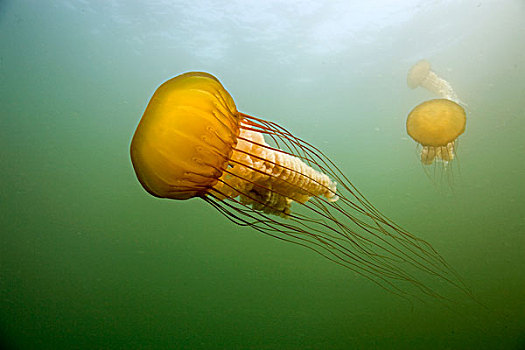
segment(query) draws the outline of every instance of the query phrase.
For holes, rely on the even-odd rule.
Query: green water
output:
[[[370,2],[232,1],[4,1],[0,1],[0,227],[0,336],[4,348],[23,349],[523,349],[525,345],[525,142],[525,4],[521,1]],[[306,249],[270,238],[250,229],[235,226],[202,200],[179,202],[152,198],[139,186],[129,160],[130,138],[154,89],[166,79],[192,69],[211,72],[223,82],[241,111],[277,122],[322,149],[378,209],[433,245],[462,276],[484,308],[472,304],[457,313],[434,304],[409,303]],[[458,161],[453,170],[453,185],[427,177],[418,159],[415,143],[405,135],[405,116],[417,104],[434,96],[422,89],[410,90],[406,85],[406,74],[411,65],[421,58],[429,59],[435,71],[449,81],[467,107],[467,129],[459,142]]]

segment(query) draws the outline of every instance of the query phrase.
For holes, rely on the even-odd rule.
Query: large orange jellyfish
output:
[[[466,114],[464,109],[456,103],[447,99],[434,99],[422,103],[417,106],[409,113],[406,124],[408,134],[417,142],[422,146],[420,157],[423,164],[428,165],[432,164],[435,159],[448,163],[455,158],[455,143],[458,137],[464,132],[466,123]]]
[[[442,300],[445,296],[429,285],[431,280],[437,278],[436,285],[444,281],[468,293],[458,276],[430,244],[406,231],[381,214],[352,184],[322,152],[310,144],[296,137],[278,124],[241,113],[237,110],[233,99],[217,79],[210,74],[199,72],[190,72],[171,79],[162,84],[153,95],[136,130],[131,145],[131,158],[137,177],[144,188],[153,196],[181,200],[197,197],[203,199],[236,224],[248,226],[274,237],[304,246],[374,282],[390,292],[405,297],[425,294]]]

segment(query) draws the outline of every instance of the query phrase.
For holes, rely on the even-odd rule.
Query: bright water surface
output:
[[[525,2],[521,1],[250,1],[1,0],[0,5],[0,225],[0,330],[3,344],[15,349],[521,349],[525,346]],[[431,243],[463,277],[486,309],[472,304],[458,314],[437,305],[407,302],[306,249],[278,241],[248,228],[235,227],[201,199],[182,202],[154,199],[140,187],[128,159],[130,138],[154,89],[166,79],[190,70],[208,71],[220,78],[243,112],[275,121],[324,150],[372,202],[392,219]],[[467,131],[462,135],[452,184],[427,177],[418,160],[415,143],[405,134],[405,118],[414,105],[433,97],[427,90],[407,88],[406,75],[411,65],[421,58],[429,59],[435,71],[450,82],[468,109]]]

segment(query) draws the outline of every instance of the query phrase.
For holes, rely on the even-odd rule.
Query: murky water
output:
[[[245,1],[5,1],[0,1],[0,164],[3,170],[0,191],[0,332],[2,342],[15,349],[127,348],[226,349],[518,349],[525,347],[525,161],[525,39],[525,4],[521,1],[373,1],[369,2]],[[154,199],[139,186],[129,160],[129,141],[151,95],[162,81],[192,69],[215,74],[232,94],[240,111],[277,122],[323,150],[378,209],[396,222],[431,243],[457,271],[485,308],[468,302],[458,313],[433,303],[409,303],[361,277],[301,247],[281,242],[249,229],[235,226],[202,200],[176,201]],[[435,72],[448,81],[466,107],[467,122],[451,172],[430,167],[426,173],[418,158],[416,143],[405,134],[406,114],[419,102],[435,97],[425,89],[408,89],[405,78],[410,67],[422,57],[430,61]]]

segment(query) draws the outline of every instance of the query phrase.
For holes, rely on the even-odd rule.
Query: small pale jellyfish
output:
[[[422,103],[417,106],[409,113],[406,124],[407,132],[412,138],[422,146],[420,157],[421,161],[424,165],[429,165],[433,163],[435,159],[448,163],[455,158],[455,143],[458,137],[465,131],[466,121],[466,114],[464,109],[456,103],[447,99],[434,99]]]
[[[204,200],[237,225],[247,226],[276,238],[306,247],[374,282],[386,290],[403,297],[425,295],[444,300],[444,295],[429,285],[434,278],[437,286],[444,281],[468,294],[468,290],[457,275],[429,243],[413,235],[384,216],[367,200],[322,152],[277,124],[239,112],[231,96],[214,76],[200,72],[191,72],[180,75],[165,82],[154,93],[137,127],[131,143],[131,158],[135,172],[144,189],[156,197],[184,200],[196,197]]]
[[[431,66],[429,62],[425,60],[421,60],[412,66],[407,75],[407,84],[411,89],[415,89],[416,87],[421,86],[439,97],[451,100],[455,102],[460,102],[450,83],[438,76],[435,72],[431,70]]]

